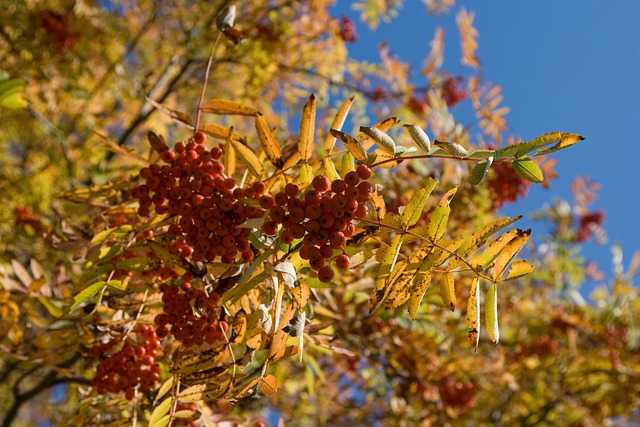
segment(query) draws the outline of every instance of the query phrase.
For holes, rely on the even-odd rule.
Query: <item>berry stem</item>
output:
[[[194,133],[198,130],[200,121],[201,111],[202,105],[204,98],[209,77],[210,71],[213,61],[214,55],[222,33],[218,32],[215,42],[212,48],[211,53],[208,60],[207,67],[205,73],[202,89],[199,100],[198,105],[194,127]]]

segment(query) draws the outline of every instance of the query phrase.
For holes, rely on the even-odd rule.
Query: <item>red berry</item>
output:
[[[276,222],[272,221],[268,221],[262,226],[262,230],[265,234],[269,235],[273,235],[277,234],[278,228],[278,226]]]
[[[346,187],[346,183],[342,180],[340,179],[336,179],[338,180],[334,180],[331,184],[331,190],[335,193],[340,193],[344,191]]]
[[[355,186],[359,184],[360,178],[359,174],[355,171],[350,171],[345,175],[344,180],[347,185],[351,185]]]
[[[260,195],[264,194],[267,188],[265,183],[261,181],[257,181],[252,184],[253,192],[254,190],[255,194]]]
[[[193,141],[197,144],[203,144],[206,140],[207,139],[207,135],[203,132],[199,131],[200,132],[196,132],[193,136]]]
[[[300,191],[298,185],[294,183],[289,183],[285,185],[285,193],[290,197],[294,197],[298,195]]]
[[[351,265],[351,261],[347,254],[341,254],[335,258],[336,266],[341,269],[347,269]]]
[[[318,278],[321,282],[328,283],[332,280],[334,276],[334,272],[333,271],[330,267],[326,266],[324,266],[318,270]]]
[[[259,200],[259,205],[264,209],[271,209],[274,205],[274,200],[272,196],[268,195],[262,195]]]
[[[356,171],[359,176],[362,180],[368,180],[372,175],[372,171],[367,165],[361,164],[356,169]]]
[[[323,175],[320,175],[313,178],[312,183],[313,188],[319,192],[324,192],[329,190],[331,183],[327,177]]]

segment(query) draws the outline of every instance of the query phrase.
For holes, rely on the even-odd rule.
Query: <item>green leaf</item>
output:
[[[116,238],[122,238],[126,236],[133,231],[133,226],[128,224],[123,225],[111,228],[98,233],[92,238],[91,243],[94,244],[100,243],[111,237]]]
[[[80,305],[87,300],[97,293],[104,289],[107,284],[103,281],[99,281],[89,286],[79,293],[74,297],[73,302],[69,307],[67,312],[69,313],[76,309]]]
[[[144,257],[133,257],[120,261],[116,264],[116,268],[121,270],[136,271],[140,271],[155,270],[161,265],[160,260],[156,258]]]
[[[519,158],[537,149],[545,146],[560,140],[566,133],[556,131],[554,132],[550,132],[537,137],[527,142],[520,145],[518,149],[515,153],[515,157]]]
[[[477,149],[479,150],[475,150],[469,151],[468,156],[469,159],[485,159],[494,158],[495,156],[495,150]]]
[[[577,134],[568,134],[562,138],[558,143],[551,147],[537,152],[533,155],[537,156],[541,156],[549,154],[563,149],[571,146],[585,139]]]
[[[497,284],[493,283],[490,288],[487,294],[485,302],[485,323],[489,337],[495,345],[499,342],[499,327],[498,322],[497,299]]]
[[[539,183],[545,180],[542,171],[530,158],[520,158],[522,159],[517,159],[512,162],[512,165],[515,171],[522,177],[527,180],[535,183]]]
[[[414,225],[421,218],[423,210],[429,196],[437,183],[438,182],[429,177],[423,187],[415,191],[408,204],[405,208],[402,215],[401,226],[405,229]]]
[[[111,288],[115,289],[121,292],[126,290],[128,285],[128,281],[116,280],[110,280],[106,282],[106,285]]]
[[[468,151],[461,145],[455,142],[439,141],[435,140],[433,145],[435,145],[453,156],[459,158],[464,158],[468,157]]]
[[[450,207],[449,205],[452,198],[455,194],[458,187],[456,186],[445,193],[431,214],[431,217],[427,226],[427,236],[430,240],[435,241],[441,240],[446,231],[446,228],[450,212]]]
[[[493,162],[493,156],[485,159],[478,162],[474,167],[471,173],[471,180],[474,185],[478,185],[483,181],[487,174]]]

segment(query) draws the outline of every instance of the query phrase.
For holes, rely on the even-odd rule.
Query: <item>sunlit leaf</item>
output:
[[[282,168],[284,163],[281,152],[280,147],[278,143],[272,134],[262,114],[260,113],[256,113],[255,118],[255,127],[262,147],[269,161],[275,166],[280,169]]]
[[[345,121],[354,99],[353,95],[342,103],[337,112],[331,124],[330,129],[334,129],[340,131]],[[329,153],[332,151],[335,144],[336,138],[332,133],[329,133],[326,138],[324,147],[326,152]],[[332,180],[334,178],[328,177]]]
[[[226,140],[230,137],[230,132],[229,128],[220,125],[214,124],[205,124],[201,130],[207,134],[217,139]]]
[[[260,391],[267,396],[270,396],[276,393],[278,389],[279,383],[276,377],[272,374],[268,374],[262,378],[260,386]]]
[[[421,272],[415,275],[410,291],[410,296],[408,300],[408,308],[409,316],[412,320],[416,317],[418,309],[427,290],[430,284],[431,280],[431,274],[427,272]]]
[[[376,287],[371,296],[369,312],[375,311],[382,303],[386,297],[390,289],[387,283],[387,279],[394,267],[401,247],[403,242],[404,235],[400,234],[395,236],[389,246],[385,250],[382,255],[380,268],[376,280]]]
[[[374,140],[378,145],[380,147],[392,155],[395,155],[395,149],[396,145],[392,138],[384,132],[374,127],[369,127],[361,126],[360,131],[364,133]]]
[[[304,105],[301,118],[300,129],[300,136],[298,148],[302,162],[308,162],[313,152],[315,133],[315,128],[316,106],[315,96],[312,94]]]
[[[168,397],[155,407],[149,419],[149,426],[156,426],[160,425],[159,422],[164,416],[168,414],[174,399],[170,398],[172,397]]]
[[[474,343],[476,352],[479,343],[480,325],[480,296],[479,279],[477,276],[473,279],[467,304],[467,316],[468,336],[471,342]]]
[[[484,271],[496,258],[512,239],[517,238],[522,231],[517,229],[513,229],[506,232],[494,241],[480,254],[471,259],[469,262],[477,271]]]
[[[124,224],[124,225],[113,227],[98,233],[91,238],[91,243],[94,244],[100,243],[110,238],[122,238],[126,236],[133,231],[133,227],[128,224]]]
[[[418,147],[426,153],[429,153],[431,148],[431,142],[428,136],[421,127],[411,124],[404,124],[403,126],[407,131],[410,135],[412,139]]]
[[[538,165],[529,158],[520,158],[513,161],[512,165],[514,169],[519,175],[527,180],[535,183],[539,183],[544,181],[544,176],[542,171]]]
[[[439,202],[433,210],[431,214],[431,217],[427,226],[427,237],[434,241],[440,240],[445,234],[450,212],[450,207],[449,205],[451,200],[457,191],[458,186],[456,186],[445,193]]]
[[[350,135],[342,132],[335,129],[331,129],[331,134],[337,138],[342,141],[346,148],[353,156],[358,162],[366,162],[367,155],[363,145]]]
[[[511,265],[508,271],[507,276],[504,280],[506,281],[516,279],[524,276],[534,271],[534,266],[524,260],[515,260]]]
[[[558,143],[553,146],[546,149],[541,150],[535,153],[534,156],[541,156],[549,154],[569,147],[585,139],[583,137],[576,134],[566,134]]]
[[[518,145],[517,151],[515,151],[514,156],[517,158],[521,157],[538,149],[558,141],[562,139],[565,133],[557,131],[553,132],[546,133],[531,140]]]
[[[497,299],[497,284],[493,283],[489,289],[486,296],[485,305],[485,323],[489,337],[495,345],[499,342],[499,327],[498,322]]]
[[[497,257],[493,269],[493,278],[496,279],[498,278],[528,240],[531,233],[531,229],[523,231],[518,229],[518,234],[512,239],[511,239]]]
[[[459,158],[466,158],[468,155],[468,151],[461,145],[455,142],[439,141],[434,141],[434,145],[442,149],[453,156]]]
[[[426,179],[424,186],[416,190],[412,196],[408,204],[403,211],[402,216],[401,224],[404,229],[413,226],[421,218],[424,207],[432,191],[437,183],[438,182],[430,177]]]
[[[84,290],[80,292],[74,297],[73,302],[68,309],[68,313],[74,310],[80,305],[86,301],[94,295],[104,289],[106,285],[105,281],[100,281],[88,286]]]
[[[441,297],[444,304],[449,310],[454,311],[457,300],[456,293],[455,294],[454,276],[451,272],[446,272],[448,273],[442,274],[438,282]]]
[[[255,177],[259,179],[264,175],[264,169],[262,164],[254,152],[241,141],[234,138],[228,139],[239,157],[248,168],[251,173]]]
[[[236,115],[253,116],[259,111],[253,107],[249,107],[233,101],[218,99],[214,99],[204,103],[201,108],[201,112],[222,115]]]
[[[234,317],[232,327],[232,333],[229,339],[229,344],[237,344],[241,343],[244,338],[247,328],[247,317],[246,313],[244,309],[240,309]]]

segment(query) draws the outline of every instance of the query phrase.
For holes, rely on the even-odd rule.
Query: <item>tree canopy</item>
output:
[[[428,12],[457,21],[457,36],[436,28],[421,69],[415,70],[386,43],[379,46],[378,62],[355,61],[349,50],[362,24],[372,28],[402,12],[400,2],[357,1],[361,24],[335,14],[330,1],[259,0],[235,5],[225,1],[19,1],[2,1],[0,20],[0,183],[3,208],[0,212],[0,384],[2,425],[267,425],[591,425],[635,423],[640,416],[639,298],[633,283],[640,256],[624,265],[621,248],[614,247],[614,277],[605,278],[579,253],[582,243],[602,237],[604,212],[591,210],[599,187],[584,177],[575,179],[573,200],[556,200],[537,214],[544,236],[518,226],[519,216],[503,217],[500,208],[525,196],[530,185],[550,186],[558,167],[553,155],[584,140],[574,129],[522,136],[510,134],[500,85],[483,80],[473,13],[453,1],[425,0]],[[460,72],[443,69],[444,44],[459,43]],[[585,303],[578,291],[587,278],[603,282]],[[476,116],[470,124],[455,119],[458,106],[466,105]]]

